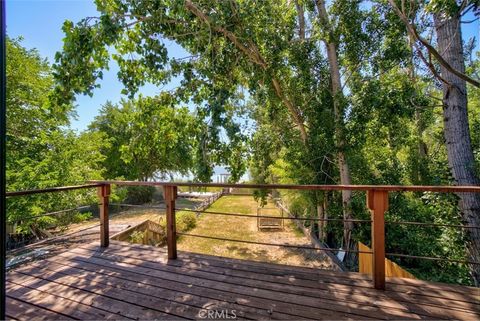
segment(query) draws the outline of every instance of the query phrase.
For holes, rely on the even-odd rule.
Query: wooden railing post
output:
[[[384,215],[388,208],[388,191],[370,190],[367,193],[367,207],[371,210],[372,228],[372,248],[373,252],[372,259],[372,267],[373,272],[372,276],[375,289],[385,290],[385,222]]]
[[[109,247],[109,199],[111,188],[110,184],[103,184],[97,188],[97,194],[99,199],[100,233],[100,247]]]
[[[176,230],[175,207],[175,200],[177,196],[177,186],[170,186],[166,185],[164,188],[164,197],[166,205],[166,223],[167,241],[168,259],[177,259],[176,234]]]

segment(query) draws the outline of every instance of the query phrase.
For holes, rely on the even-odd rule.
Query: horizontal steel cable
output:
[[[216,212],[212,211],[205,211],[188,209],[180,208],[175,208],[175,210],[179,211],[198,212],[208,214],[216,215],[235,216],[241,217],[260,218],[264,218],[287,219],[291,220],[314,221],[333,221],[354,222],[367,223],[371,223],[371,220],[367,220],[353,219],[349,220],[337,219],[325,219],[309,218],[287,217],[275,216],[253,215],[237,213]]]
[[[7,197],[11,197],[28,195],[39,194],[55,192],[69,191],[71,190],[86,189],[95,187],[99,187],[103,185],[102,183],[91,183],[93,184],[88,184],[72,186],[68,186],[56,187],[41,189],[30,190],[18,191],[7,192],[6,195]]]
[[[419,259],[431,260],[438,261],[444,261],[449,262],[460,263],[476,265],[480,265],[480,262],[461,260],[447,259],[438,257],[434,257],[418,256],[402,254],[392,253],[388,253],[384,254],[387,256],[398,257],[408,258]]]
[[[445,224],[438,223],[420,222],[399,221],[385,221],[386,224],[408,225],[428,226],[445,227],[461,228],[470,229],[480,229],[480,226],[465,225]]]
[[[28,219],[41,217],[58,215],[64,213],[70,212],[78,210],[85,209],[89,208],[95,205],[95,204],[91,205],[81,206],[80,207],[68,209],[52,212],[36,215],[20,218],[13,221],[13,222],[17,222]]]
[[[126,207],[143,208],[147,208],[162,209],[166,209],[166,206],[162,206],[146,205],[129,204],[119,203],[109,203],[109,205],[116,206]]]
[[[256,242],[244,240],[231,239],[209,236],[200,235],[187,233],[177,232],[177,235],[181,235],[186,236],[202,238],[218,240],[227,241],[237,242],[251,244],[271,246],[275,246],[291,248],[309,249],[314,250],[320,250],[336,252],[341,251],[345,252],[360,253],[372,254],[374,252],[368,251],[345,250],[341,249],[334,249],[322,247],[313,247],[300,245],[284,244],[280,244],[261,242]]]

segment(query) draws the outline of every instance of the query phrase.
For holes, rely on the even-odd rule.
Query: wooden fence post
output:
[[[164,186],[164,197],[166,205],[166,225],[167,239],[168,259],[177,259],[176,234],[176,230],[175,207],[175,200],[177,196],[177,186]]]
[[[372,259],[372,269],[373,271],[372,276],[375,289],[385,290],[385,222],[384,215],[388,208],[388,191],[371,190],[367,192],[367,207],[371,210],[372,228],[372,248],[373,252]]]
[[[100,225],[100,247],[109,247],[109,197],[111,189],[110,184],[103,184],[97,188],[97,193],[99,200]]]

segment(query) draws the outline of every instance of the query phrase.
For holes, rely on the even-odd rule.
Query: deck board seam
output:
[[[349,303],[343,302],[344,306],[340,301],[329,298],[315,297],[307,296],[313,300],[324,300],[329,302],[333,306],[338,308],[326,308],[326,309],[334,312],[347,313],[365,317],[374,313],[386,313],[383,308],[375,305],[368,305],[357,303]],[[415,315],[419,313],[406,309],[401,309],[390,307],[387,308],[390,310],[394,310],[400,313],[410,315]],[[143,268],[162,272],[185,276],[185,273],[173,271],[167,271],[156,268],[146,267],[143,266]],[[307,297],[306,295],[300,294],[281,292],[291,299],[296,296],[299,299]],[[189,277],[207,280],[211,282],[224,282],[226,280],[221,281],[213,279],[214,280],[198,276],[193,276],[189,275]],[[260,290],[271,292],[278,296],[278,291],[273,289],[259,288]],[[108,262],[109,261],[106,257],[101,255],[97,256],[93,256],[97,258]],[[315,307],[311,304],[300,303],[294,302],[298,305],[302,305],[310,307]],[[245,286],[241,284],[225,282],[232,286]],[[114,262],[126,264],[123,262],[119,262],[118,260]],[[362,309],[362,307],[369,307],[369,309]],[[276,301],[285,302],[277,299],[275,299]],[[135,265],[132,263],[126,263],[130,265]],[[425,316],[431,315],[430,313]],[[352,308],[355,311],[351,311]]]
[[[167,265],[174,266],[181,266],[188,269],[196,270],[219,275],[229,275],[240,278],[244,278],[250,280],[259,280],[263,282],[268,282],[283,285],[307,288],[314,290],[327,291],[327,290],[319,286],[297,285],[299,284],[286,283],[289,281],[282,282],[279,280],[267,280],[259,278],[235,275],[205,270],[202,266],[194,267],[187,266],[179,261],[179,264],[172,264],[168,263]],[[353,291],[360,291],[355,295],[364,295],[381,298],[387,300],[396,300],[407,303],[411,303],[411,300],[404,298],[393,298],[386,295],[371,293],[372,288],[370,287],[363,289],[363,286],[361,290],[353,289]],[[443,307],[444,303],[438,302],[422,302],[426,305],[434,307]],[[217,268],[222,268],[228,270],[233,270],[253,274],[260,274],[256,271],[254,272],[246,270],[240,270],[222,267],[220,266],[214,266]],[[426,298],[421,300],[428,300],[428,298],[446,300],[444,297],[425,296],[420,293],[416,293],[413,295],[425,297]],[[133,258],[150,262],[156,264],[161,262],[135,256]],[[350,293],[350,290],[340,289],[329,289],[329,291],[344,293]],[[468,309],[451,306],[454,309],[460,311],[472,311]],[[467,303],[472,304],[472,303],[459,300],[449,299],[452,301]],[[342,286],[355,288],[358,287],[346,284],[341,284]],[[118,255],[126,257],[132,257],[131,255],[127,255],[124,253]],[[397,296],[407,295],[403,292],[398,292]],[[314,283],[319,280],[307,280]],[[188,262],[194,264],[202,264],[200,263],[192,262]],[[214,265],[206,265],[207,268]],[[473,303],[474,304],[479,304],[480,309],[480,303]],[[261,274],[269,276],[264,273]],[[162,261],[161,264],[165,264]],[[334,283],[333,281],[328,283]]]
[[[82,305],[89,309],[97,310],[105,312],[116,315],[124,319],[135,320],[135,319],[116,313],[110,311],[99,307],[95,307],[81,302],[70,299],[48,291],[38,289],[34,287],[15,282],[9,280],[9,283],[14,284],[23,288],[41,292],[43,293],[69,301],[78,305]],[[26,301],[22,299],[17,297],[13,297],[7,294],[7,297],[15,298],[16,299],[29,304],[41,307],[43,309],[52,311],[59,314],[65,315],[64,313],[53,310],[40,306],[33,302]],[[76,320],[81,320],[81,319],[73,317],[70,315],[67,316]],[[33,278],[34,276],[29,275]]]
[[[105,276],[112,280],[119,279],[132,282],[139,283],[152,287],[163,290],[168,290],[186,294],[188,295],[192,295],[191,293],[175,290],[164,287],[156,286],[141,282],[133,281],[129,279],[116,276],[111,276],[100,272],[83,269],[79,267],[73,267],[69,265],[61,264],[66,267],[73,268],[80,270],[86,271],[92,273],[100,273]],[[118,289],[136,293],[143,295],[146,295],[146,293],[127,288],[120,286],[112,281],[112,285],[105,282],[97,281],[92,281],[97,283],[104,284],[110,287],[114,287]],[[195,305],[190,303],[180,302],[173,299],[170,299],[151,294],[153,296],[160,299],[173,302],[180,305],[190,306],[189,307],[201,309],[203,307],[200,305]],[[46,265],[45,268],[53,273],[57,273],[66,276],[73,276],[65,272],[53,269],[48,268]],[[260,315],[264,312],[263,314],[268,311],[255,308],[251,308],[257,310],[254,312],[250,312]],[[222,302],[217,299],[198,295],[195,295],[195,297],[218,301],[220,303]],[[18,272],[34,277],[37,275],[27,274],[23,272]],[[70,287],[70,284],[64,283],[59,283]],[[232,302],[227,302],[233,305],[237,304]],[[251,319],[247,316],[245,316],[246,319]],[[129,302],[131,304],[135,305],[135,303]],[[61,263],[54,262],[59,265]],[[42,279],[50,281],[49,279]],[[80,290],[88,291],[84,289]]]
[[[37,309],[49,311],[50,313],[57,314],[63,316],[68,320],[80,320],[80,319],[67,315],[63,313],[59,312],[43,307],[37,305],[19,298],[14,297],[7,294],[6,297],[12,300],[18,301],[24,304],[35,306]],[[8,314],[8,309],[7,312]]]
[[[157,311],[164,314],[182,318],[185,319],[194,320],[194,319],[186,317],[182,315],[175,314],[160,310],[147,306],[128,301],[114,297],[111,295],[100,294],[87,289],[81,288],[77,286],[71,284],[67,284],[63,283],[36,275],[29,274],[22,272],[17,272],[25,275],[35,278],[50,282],[50,283],[54,283],[74,289],[81,291],[87,292],[93,295],[97,296],[106,297],[113,300],[126,304],[139,307],[143,309],[148,309],[153,311]],[[47,293],[54,294],[47,291],[43,291]],[[128,292],[130,290],[121,289]],[[120,316],[124,317],[123,315]]]
[[[316,299],[320,298],[318,296],[302,293],[301,294],[295,293],[293,289],[289,290],[282,289],[282,290],[265,287],[257,286],[259,288],[270,291],[278,291],[284,293],[284,294],[299,295]],[[94,251],[92,251],[96,257],[100,258],[109,256],[109,258],[113,258],[118,261],[117,259],[128,258],[132,258],[124,253],[114,254],[106,253],[108,254],[104,256],[105,252],[101,253]],[[168,269],[163,269],[161,265],[157,265],[155,266],[148,266],[149,269],[167,272],[178,273],[174,270],[169,272]],[[224,281],[230,284],[239,285],[243,285],[241,284],[237,283],[241,281],[234,282],[229,280]],[[213,281],[218,281],[212,278],[197,276],[194,277],[204,278]],[[334,304],[337,304],[335,300],[328,298],[320,297],[323,299],[335,302]],[[379,305],[369,305],[373,308],[379,308]],[[403,309],[392,307],[387,308],[398,309],[402,311],[406,311]],[[409,313],[420,313],[417,311],[411,311],[410,309]],[[156,262],[148,261],[152,264],[159,264]],[[137,258],[133,258],[133,260],[142,260]],[[216,274],[220,276],[226,276],[223,274]],[[363,302],[359,302],[359,304],[364,304]],[[412,302],[405,302],[412,304]],[[388,300],[393,300],[389,298]],[[436,307],[435,305],[431,307]],[[465,313],[470,313],[466,311]],[[297,287],[300,288],[300,286]]]

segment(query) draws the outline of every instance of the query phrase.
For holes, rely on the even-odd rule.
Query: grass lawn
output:
[[[235,258],[302,266],[329,268],[333,266],[329,258],[320,251],[241,243],[237,242],[216,240],[185,236],[180,236],[177,246],[180,251],[200,253]],[[280,244],[290,244],[310,246],[309,240],[300,232],[296,229],[291,221],[285,221],[285,230],[269,230],[259,231],[257,227],[257,219],[253,218],[218,215],[201,214],[198,218],[196,227],[187,233],[233,239]],[[238,213],[256,215],[258,205],[252,196],[223,196],[209,207],[207,211],[214,211],[230,213]],[[280,214],[280,210],[263,210],[262,214],[271,216]],[[275,207],[271,202],[265,206],[269,208]]]

